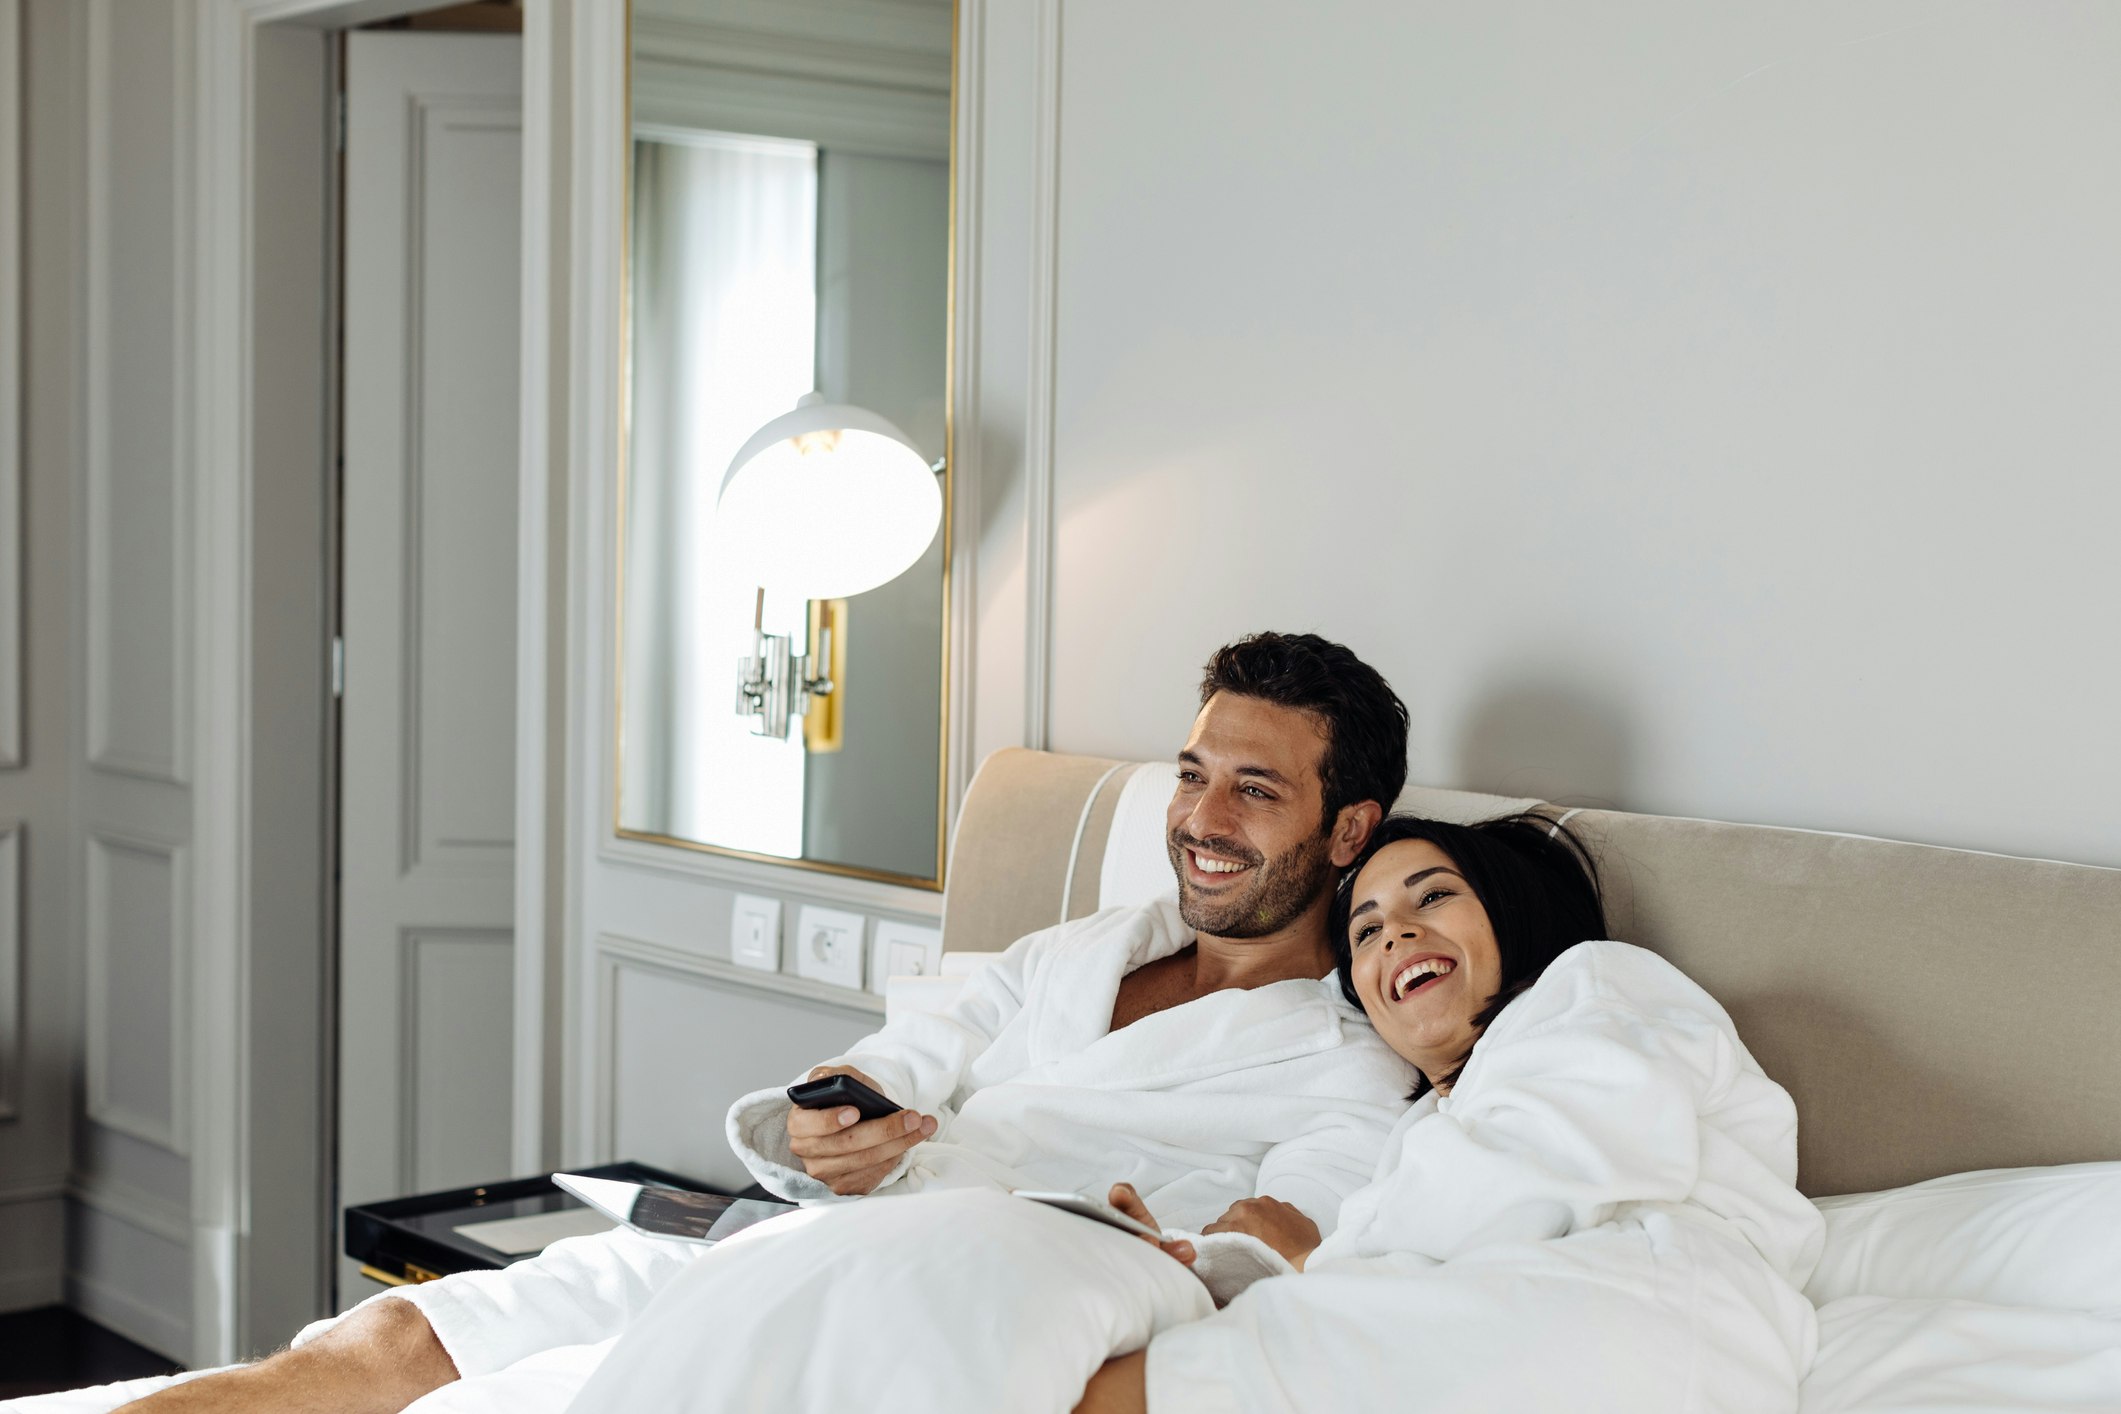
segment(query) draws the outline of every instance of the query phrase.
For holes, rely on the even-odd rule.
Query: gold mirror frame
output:
[[[950,21],[948,195],[946,273],[942,551],[941,680],[935,806],[936,827],[933,878],[829,861],[768,855],[624,826],[621,815],[624,772],[625,609],[627,505],[631,475],[629,437],[633,413],[630,391],[633,336],[631,325],[635,29],[634,0],[626,0],[626,28],[624,188],[619,247],[620,268],[618,470],[613,533],[614,620],[613,637],[611,824],[617,838],[735,859],[936,892],[944,889],[948,831],[948,792],[953,663],[951,653],[956,468],[955,458],[957,346],[960,85],[958,69],[960,17],[957,0],[952,0]]]

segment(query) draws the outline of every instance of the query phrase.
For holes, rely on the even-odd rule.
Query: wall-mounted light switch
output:
[[[781,964],[781,902],[776,899],[741,894],[736,897],[732,912],[731,939],[731,957],[737,965],[764,971],[779,971]]]
[[[800,908],[795,942],[795,971],[804,978],[856,989],[862,988],[864,977],[864,915],[806,904]]]
[[[894,976],[935,976],[939,974],[942,950],[942,937],[939,929],[890,920],[878,920],[871,950],[868,987],[873,993],[884,994],[887,978]]]

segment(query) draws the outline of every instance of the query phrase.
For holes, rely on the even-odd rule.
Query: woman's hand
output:
[[[1252,1236],[1277,1252],[1299,1271],[1303,1270],[1307,1258],[1323,1241],[1318,1226],[1296,1207],[1273,1197],[1262,1196],[1237,1201],[1217,1221],[1206,1226],[1203,1233],[1238,1232]]]
[[[1151,1214],[1135,1189],[1128,1183],[1116,1183],[1108,1192],[1108,1202],[1126,1215],[1160,1232],[1161,1228]],[[1180,1262],[1190,1265],[1196,1260],[1196,1251],[1191,1243],[1183,1240],[1166,1241],[1142,1237],[1143,1241],[1150,1242]]]

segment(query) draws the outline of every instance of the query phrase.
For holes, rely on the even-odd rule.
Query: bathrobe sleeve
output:
[[[1166,1231],[1165,1238],[1190,1240],[1196,1250],[1193,1272],[1207,1289],[1216,1307],[1223,1307],[1251,1285],[1269,1277],[1295,1274],[1297,1269],[1279,1253],[1249,1234],[1230,1232],[1203,1234]]]
[[[1262,1161],[1255,1196],[1271,1196],[1296,1207],[1315,1223],[1325,1238],[1334,1234],[1345,1198],[1361,1190],[1374,1174],[1387,1130],[1387,1111],[1375,1115],[1331,1114],[1315,1129],[1271,1149]],[[1201,1234],[1171,1229],[1165,1236],[1190,1241],[1196,1249],[1195,1272],[1220,1308],[1253,1283],[1270,1276],[1293,1274],[1297,1269],[1272,1248],[1248,1234],[1231,1232]]]
[[[1335,1111],[1313,1130],[1271,1149],[1261,1164],[1255,1196],[1271,1196],[1298,1208],[1317,1225],[1323,1238],[1333,1237],[1346,1199],[1364,1189],[1376,1172],[1389,1129],[1389,1115],[1401,1107],[1393,1104],[1367,1116]],[[1172,1229],[1165,1237],[1188,1240],[1196,1247],[1195,1272],[1220,1308],[1256,1281],[1272,1276],[1293,1274],[1297,1269],[1273,1249],[1249,1234],[1233,1232],[1200,1234]],[[1401,1071],[1393,1070],[1396,1102],[1410,1083]]]
[[[1403,1109],[1404,1081],[1385,1105],[1341,1108],[1322,1113],[1318,1124],[1304,1133],[1271,1148],[1261,1162],[1254,1196],[1270,1196],[1299,1208],[1328,1237],[1335,1231],[1343,1203],[1373,1179],[1393,1120]]]
[[[909,1014],[895,1019],[842,1055],[820,1064],[849,1066],[869,1076],[886,1096],[905,1107],[938,1118],[938,1135],[946,1135],[971,1069],[1009,1022],[1018,1015],[1044,946],[1056,929],[1022,938],[985,967],[971,974],[958,998],[942,1012]],[[771,1087],[742,1097],[729,1111],[726,1136],[738,1157],[762,1186],[796,1202],[834,1198],[828,1186],[809,1176],[789,1149],[785,1122],[789,1105],[784,1087]],[[877,1188],[896,1182],[915,1161],[918,1146],[904,1154]]]
[[[1321,1095],[1314,1122],[1302,1132],[1268,1150],[1260,1165],[1253,1195],[1277,1198],[1298,1208],[1317,1225],[1323,1238],[1330,1238],[1337,1229],[1345,1200],[1364,1189],[1378,1174],[1388,1140],[1399,1132],[1394,1122],[1406,1111],[1405,1095],[1414,1082],[1415,1072],[1380,1040],[1351,1008],[1346,1023],[1359,1029],[1359,1042],[1342,1049],[1343,1060],[1328,1083],[1331,1095]],[[1296,1269],[1280,1254],[1249,1234],[1172,1231],[1166,1235],[1191,1241],[1196,1249],[1195,1271],[1220,1307],[1260,1278],[1294,1273]]]
[[[1417,1108],[1392,1139],[1385,1174],[1346,1205],[1339,1235],[1320,1248],[1314,1261],[1401,1253],[1442,1261],[1493,1243],[1555,1238],[1608,1220],[1621,1203],[1683,1200],[1693,1191],[1699,1171],[1705,1099],[1725,1086],[1741,1064],[1741,1050],[1722,1010],[1667,963],[1623,944],[1581,944],[1555,963],[1539,985],[1505,1009],[1478,1045],[1451,1097]]]

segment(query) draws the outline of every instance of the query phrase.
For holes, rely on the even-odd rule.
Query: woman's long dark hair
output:
[[[1389,816],[1378,825],[1364,849],[1342,877],[1333,902],[1328,927],[1342,992],[1353,1005],[1362,1005],[1353,985],[1348,930],[1354,880],[1375,855],[1392,844],[1412,840],[1428,841],[1448,856],[1488,915],[1500,956],[1501,986],[1472,1021],[1477,1036],[1509,1002],[1529,988],[1561,953],[1581,942],[1609,937],[1595,862],[1582,839],[1556,820],[1528,811],[1467,825],[1407,815]],[[1461,1056],[1443,1083],[1454,1083],[1468,1056]],[[1417,1098],[1431,1086],[1424,1075],[1412,1095]]]

